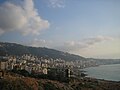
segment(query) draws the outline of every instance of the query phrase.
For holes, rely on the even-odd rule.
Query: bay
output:
[[[88,77],[94,77],[92,78],[102,79],[114,81],[120,81],[120,64],[114,64],[110,65],[101,65],[97,67],[93,67],[87,68],[84,69],[88,75]]]

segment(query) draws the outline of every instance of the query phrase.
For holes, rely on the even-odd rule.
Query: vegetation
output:
[[[43,47],[37,47],[39,48],[35,47],[23,46],[23,45],[12,43],[6,43],[0,42],[0,52],[1,54],[0,55],[8,54],[9,55],[15,55],[20,56],[24,54],[30,54],[34,55],[38,57],[49,58],[57,59],[60,58],[64,60],[87,60],[85,58],[77,55],[67,53],[52,49],[44,48],[45,47],[41,48]]]
[[[53,71],[53,73],[45,74],[37,74],[33,72],[31,74],[27,71],[23,69],[24,70],[18,70],[14,69],[14,70],[8,72],[12,72],[25,77],[28,77],[40,79],[44,79],[55,80],[60,82],[64,82],[68,83],[69,82],[69,78],[68,78],[64,76],[60,74],[62,73],[59,73],[55,75]]]
[[[24,70],[17,70],[13,69],[12,72],[22,75],[26,77],[29,77],[30,76],[29,72],[23,69]]]
[[[45,79],[35,78],[27,77],[23,77],[20,75],[16,74],[12,72],[7,72],[5,76],[3,77],[5,78],[0,79],[0,90],[120,90],[120,83],[118,82],[109,81],[101,80],[94,79],[88,78],[79,79],[77,78],[69,78],[69,83],[62,82],[51,80]]]
[[[36,82],[31,79],[23,79],[25,80],[18,78],[8,78],[6,79],[1,79],[0,82],[0,90],[38,90],[34,88],[39,87],[34,83]]]

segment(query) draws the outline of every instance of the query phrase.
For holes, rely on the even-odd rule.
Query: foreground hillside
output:
[[[77,55],[71,54],[56,50],[52,49],[45,48],[39,47],[34,47],[24,46],[19,44],[13,43],[6,43],[0,42],[0,55],[8,54],[9,55],[15,55],[20,56],[24,54],[31,54],[36,56],[39,57],[49,58],[58,59],[60,58],[64,60],[87,60],[85,58]]]
[[[61,82],[45,79],[39,79],[35,78],[25,77],[18,75],[17,75],[14,73],[7,73],[5,77],[1,79],[0,80],[0,90],[120,90],[120,82],[114,82],[110,81],[100,80],[95,79],[87,78],[80,79],[70,78],[68,83]]]

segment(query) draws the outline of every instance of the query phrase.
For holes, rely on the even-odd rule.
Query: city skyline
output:
[[[120,25],[120,11],[119,13],[120,7],[120,1],[118,0],[114,1],[114,0],[81,0],[31,0],[20,0],[22,1],[14,0],[1,0],[0,3],[0,41],[5,42],[12,42],[19,43],[25,45],[39,47],[46,47],[56,49],[61,51],[68,52],[79,55],[87,57],[108,58],[120,58]]]

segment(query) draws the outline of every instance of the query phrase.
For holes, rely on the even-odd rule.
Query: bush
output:
[[[53,83],[47,82],[48,83],[44,84],[44,89],[47,90],[60,90],[54,86],[56,85],[51,84]]]
[[[25,83],[21,80],[14,80],[16,81],[12,80],[7,80],[3,79],[1,80],[0,81],[0,90],[31,90],[29,86],[25,85],[27,84]]]
[[[12,70],[12,72],[22,75],[26,77],[30,76],[29,72],[23,69],[24,70],[14,70],[16,69]]]

